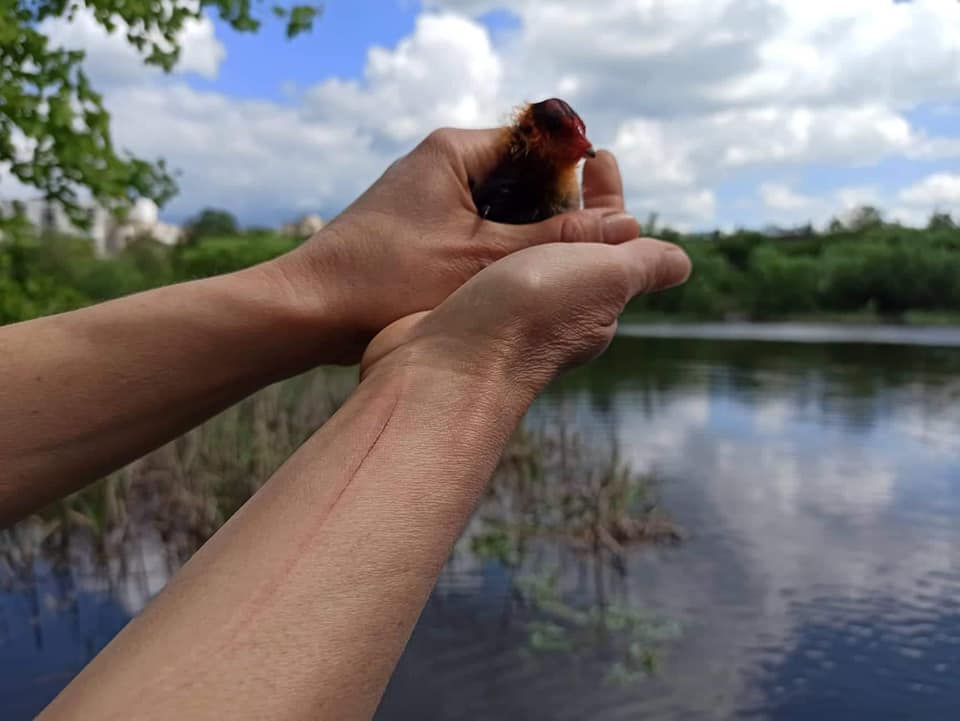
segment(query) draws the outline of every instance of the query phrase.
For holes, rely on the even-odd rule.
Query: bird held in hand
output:
[[[480,216],[491,221],[515,224],[533,223],[579,207],[581,198],[576,169],[583,157],[594,157],[596,153],[586,134],[585,126],[579,115],[564,100],[552,98],[540,102],[526,105],[520,109],[513,124],[505,130],[505,149],[493,171],[480,182],[471,184],[472,197]]]

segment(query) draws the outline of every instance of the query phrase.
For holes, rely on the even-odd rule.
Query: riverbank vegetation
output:
[[[685,236],[647,222],[650,234],[680,243],[693,259],[694,273],[689,284],[669,292],[634,301],[629,309],[635,317],[654,316],[698,320],[769,320],[792,319],[833,321],[844,320],[876,320],[943,323],[960,322],[960,229],[949,215],[935,214],[924,229],[884,223],[876,209],[862,208],[845,223],[834,221],[826,231],[818,232],[811,227]]]
[[[884,223],[875,209],[864,208],[845,223],[835,222],[822,233],[810,227],[686,235],[659,226],[651,218],[645,232],[683,245],[694,261],[694,275],[684,287],[634,301],[628,310],[632,317],[678,320],[840,320],[945,323],[960,322],[960,228],[949,215],[934,215],[926,228],[919,229]],[[75,308],[157,286],[232,271],[272,258],[294,247],[300,241],[265,229],[239,230],[227,212],[207,210],[188,226],[187,241],[171,248],[145,237],[137,238],[118,254],[107,258],[95,257],[91,244],[83,238],[40,234],[25,226],[0,241],[0,324]]]

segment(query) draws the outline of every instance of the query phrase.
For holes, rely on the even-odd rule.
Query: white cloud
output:
[[[229,208],[245,221],[278,222],[291,213],[343,207],[381,172],[388,156],[374,148],[372,138],[359,129],[339,124],[316,122],[305,117],[301,109],[259,101],[231,99],[215,93],[198,91],[180,83],[176,85],[128,87],[112,92],[110,99],[114,112],[117,144],[134,148],[146,157],[165,156],[172,167],[183,171],[178,179],[181,191],[169,210],[180,217],[206,205]]]
[[[718,113],[709,120],[708,131],[721,152],[721,164],[734,168],[769,163],[805,163],[827,161],[860,164],[907,151],[913,143],[913,134],[907,121],[896,113],[878,106],[851,108],[840,107],[818,108],[804,107],[784,108],[769,106],[759,108]]]
[[[688,187],[694,185],[697,179],[697,170],[694,166],[692,156],[696,146],[694,140],[681,137],[670,137],[669,129],[659,122],[643,118],[635,118],[620,125],[611,145],[621,164],[633,168],[644,168],[643,172],[629,177],[633,188],[672,187]]]
[[[497,7],[515,13],[523,27],[500,48],[505,70],[504,88],[513,98],[544,95],[566,85],[572,103],[581,111],[600,144],[610,143],[620,156],[629,196],[643,198],[655,187],[664,189],[666,218],[681,208],[669,201],[704,192],[748,169],[821,164],[864,167],[890,157],[945,157],[960,152],[956,138],[931,138],[910,124],[904,111],[918,104],[950,100],[960,92],[960,67],[955,60],[955,49],[960,43],[960,15],[953,0],[921,0],[901,4],[859,0],[846,3],[801,3],[784,0],[674,2],[609,0],[586,5],[572,0],[523,0],[511,3],[470,0],[433,0],[432,6],[478,14]]]
[[[913,184],[902,189],[896,197],[891,217],[905,224],[917,226],[925,225],[933,213],[947,213],[960,220],[960,174],[943,172],[932,174]]]
[[[799,194],[787,185],[779,183],[762,183],[759,188],[761,198],[766,207],[779,211],[801,211],[809,209],[816,201],[811,197]]]
[[[901,191],[900,198],[905,204],[923,206],[929,208],[960,209],[960,174],[939,173],[929,176],[920,182]]]
[[[953,98],[960,83],[960,68],[953,53],[960,42],[960,22],[954,0],[915,0],[909,3],[878,3],[873,0],[847,0],[843,2],[797,2],[777,0],[765,4],[777,7],[780,12],[776,30],[757,47],[758,67],[745,75],[731,78],[717,96],[724,99],[751,103],[772,101],[829,104],[885,103],[893,107]]]
[[[659,219],[664,220],[674,229],[686,232],[711,224],[715,221],[717,201],[714,192],[708,189],[698,189],[683,192],[633,193],[627,190],[627,206],[640,216],[656,213]]]
[[[248,221],[272,221],[284,213],[310,209],[336,211],[428,131],[443,124],[476,127],[502,122],[518,102],[563,94],[585,118],[593,143],[616,150],[631,207],[640,214],[656,210],[664,221],[682,227],[728,223],[731,210],[717,204],[719,186],[749,176],[742,203],[757,193],[755,225],[786,219],[823,221],[863,197],[919,215],[920,202],[895,197],[896,189],[798,193],[773,179],[809,165],[867,168],[887,158],[938,159],[960,155],[960,137],[932,136],[910,122],[910,110],[920,104],[942,105],[960,94],[960,69],[954,52],[960,44],[960,12],[954,1],[802,3],[785,0],[694,0],[672,3],[649,0],[597,0],[587,5],[577,0],[431,0],[410,35],[391,47],[371,47],[361,79],[321,78],[313,85],[301,82],[286,103],[258,102],[190,89],[180,81],[145,71],[119,36],[108,36],[82,13],[74,24],[50,23],[47,28],[58,43],[87,48],[89,65],[106,90],[119,142],[145,156],[164,156],[181,171],[182,195],[171,208],[179,216],[208,204],[226,205]],[[207,19],[187,27],[181,70],[214,77],[225,53]],[[474,16],[496,7],[516,14],[519,28],[493,38]]]
[[[877,188],[870,186],[845,186],[817,195],[798,192],[790,184],[779,182],[764,182],[757,187],[757,195],[765,216],[770,222],[788,226],[809,223],[822,228],[826,227],[833,218],[847,220],[857,211],[864,206],[887,207],[887,199]]]
[[[382,172],[386,165],[430,130],[440,125],[485,126],[504,120],[498,99],[500,65],[485,29],[474,21],[451,15],[432,15],[419,18],[414,32],[394,49],[371,48],[365,74],[360,83],[331,79],[306,90],[294,104],[233,98],[216,92],[193,89],[179,79],[160,77],[131,59],[122,59],[114,39],[80,24],[71,39],[88,50],[88,57],[105,87],[105,99],[112,114],[115,143],[148,158],[164,157],[179,174],[180,193],[166,210],[166,215],[180,219],[205,206],[226,207],[246,222],[278,222],[293,213],[321,210],[333,213],[346,205]],[[222,50],[206,20],[188,32],[188,37],[209,38],[184,54],[179,70],[215,72]],[[127,68],[112,75],[100,67],[113,65]]]
[[[412,35],[402,40],[394,50],[377,47],[370,49],[363,82],[331,79],[311,88],[304,97],[304,114],[308,119],[349,127],[361,127],[367,132],[397,144],[410,144],[436,127],[447,125],[466,127],[488,126],[504,120],[500,97],[502,68],[487,31],[475,22],[454,14],[420,16]]]
[[[834,194],[835,203],[843,212],[851,212],[868,205],[875,206],[879,206],[883,204],[882,196],[876,188],[868,186],[856,186],[838,189]]]
[[[141,57],[126,40],[127,25],[117,20],[117,26],[111,34],[98,24],[89,10],[81,8],[72,21],[56,18],[45,20],[39,27],[53,46],[71,49],[83,49],[86,53],[84,66],[95,82],[106,86],[141,81],[146,77],[160,75],[160,70],[143,66]],[[225,56],[225,49],[215,36],[215,28],[208,17],[186,21],[177,39],[182,53],[175,69],[177,73],[195,73],[209,79],[216,78],[219,67]]]

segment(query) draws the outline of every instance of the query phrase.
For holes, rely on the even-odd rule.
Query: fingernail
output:
[[[622,212],[616,212],[603,217],[603,239],[606,244],[617,244],[637,238],[640,232],[640,225],[636,218],[628,213]]]

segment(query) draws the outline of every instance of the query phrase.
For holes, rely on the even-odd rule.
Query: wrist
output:
[[[370,338],[371,333],[352,321],[348,306],[348,294],[341,288],[343,275],[336,271],[333,261],[319,258],[315,247],[309,254],[301,247],[274,259],[240,272],[270,308],[278,327],[284,329],[284,344],[297,347],[304,356],[308,367],[323,364],[352,364],[357,362]],[[318,240],[309,241],[318,245]]]
[[[442,395],[446,393],[470,397],[480,404],[491,404],[519,418],[553,376],[532,363],[525,366],[512,354],[496,343],[470,343],[463,339],[449,336],[424,336],[411,339],[362,370],[362,382],[377,382],[381,379],[395,379],[423,394]]]
[[[517,392],[510,380],[492,369],[481,375],[413,357],[391,358],[390,364],[379,364],[364,375],[356,392],[366,406],[386,397],[395,397],[394,423],[405,429],[405,447],[411,451],[426,442],[436,458],[448,458],[447,463],[458,469],[448,477],[452,487],[477,489],[487,482],[492,469],[529,406],[533,396]]]

